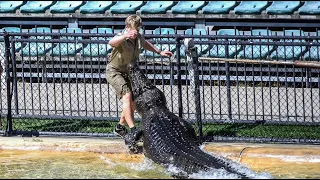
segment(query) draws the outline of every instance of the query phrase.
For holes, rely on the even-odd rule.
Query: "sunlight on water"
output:
[[[15,178],[19,179],[30,178],[68,178],[66,179],[73,178],[119,178],[119,175],[114,175],[104,170],[106,167],[104,163],[96,160],[95,156],[92,154],[87,154],[86,156],[82,156],[76,153],[59,153],[35,151],[1,151],[0,170],[0,178]]]
[[[134,178],[141,179],[172,179],[171,174],[182,172],[177,168],[171,165],[167,169],[157,164],[146,158],[141,154],[137,155],[127,154],[109,154],[86,152],[67,152],[45,151],[32,151],[10,150],[0,150],[0,180],[5,178],[14,179],[30,178],[34,179],[44,178],[51,179],[56,178],[71,179],[130,179]],[[252,178],[256,179],[283,178],[319,178],[319,163],[294,162],[284,161],[279,158],[271,157],[266,158],[262,157],[253,157],[243,156],[241,164],[219,156],[219,158],[229,161],[232,167]],[[237,175],[229,173],[222,169],[213,169],[207,172],[200,172],[189,175],[189,179],[239,179]],[[308,159],[312,162],[314,160]]]

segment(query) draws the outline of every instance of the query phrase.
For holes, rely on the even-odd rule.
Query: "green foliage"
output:
[[[296,125],[274,125],[252,124],[237,124],[239,123],[231,124],[219,124],[212,123],[203,125],[204,136],[217,136],[240,137],[246,137],[269,138],[292,138],[313,139],[320,139],[320,126]]]
[[[202,126],[204,136],[215,136],[238,137],[245,137],[268,138],[281,138],[304,139],[320,139],[320,126],[312,125],[275,125],[253,124],[228,123],[223,124],[213,123],[207,123]],[[88,133],[112,133],[114,128],[118,121],[89,120],[59,119],[60,120],[54,119],[47,120],[41,119],[13,119],[13,130],[34,131],[65,132]],[[2,118],[2,125],[4,131],[6,120]],[[136,126],[140,126],[140,122],[136,122]],[[197,130],[197,125],[193,127]]]

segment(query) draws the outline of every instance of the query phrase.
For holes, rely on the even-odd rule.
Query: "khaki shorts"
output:
[[[127,93],[132,91],[131,88],[131,84],[128,76],[125,74],[112,68],[107,68],[106,71],[106,79],[111,86],[115,89],[117,97],[120,99],[123,98],[121,97]]]

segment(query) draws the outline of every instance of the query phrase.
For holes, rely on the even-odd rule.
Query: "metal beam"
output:
[[[195,25],[195,22],[183,22],[163,21],[155,22],[151,21],[151,22],[146,21],[142,23],[144,24],[142,25],[147,26],[160,26],[158,25],[165,26],[191,26],[191,27]],[[124,27],[125,23],[124,21],[83,21],[79,20],[79,24],[80,26],[83,25],[123,25]]]
[[[50,21],[52,20],[44,21],[31,21],[15,20],[0,20],[0,24],[3,25],[68,25],[68,21],[67,20],[65,21]]]
[[[228,26],[232,27],[236,26],[259,27],[295,27],[299,28],[304,27],[320,27],[320,23],[311,23],[293,22],[289,23],[277,22],[206,22],[206,26]]]

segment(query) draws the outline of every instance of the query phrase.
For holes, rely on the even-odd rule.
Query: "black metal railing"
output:
[[[195,125],[200,136],[212,136],[208,133],[215,124],[229,124],[304,125],[319,126],[320,114],[319,92],[320,87],[319,64],[319,36],[302,36],[228,35],[145,34],[145,38],[160,48],[167,48],[175,53],[173,58],[159,57],[155,54],[142,50],[140,57],[139,64],[146,74],[166,95],[169,109],[174,113]],[[21,33],[3,33],[5,53],[0,57],[5,60],[5,73],[6,81],[1,84],[6,90],[0,89],[1,97],[1,117],[5,117],[6,121],[1,127],[6,135],[24,133],[49,134],[109,136],[114,136],[106,130],[112,127],[112,122],[118,121],[121,111],[121,103],[116,97],[114,91],[105,78],[105,68],[108,61],[108,55],[111,51],[107,44],[113,33]],[[224,137],[239,140],[239,138],[228,134]],[[190,38],[194,39],[187,45],[185,40]],[[139,115],[135,114],[136,120],[140,122]],[[214,138],[222,134],[214,134]],[[312,141],[319,142],[319,138]]]

